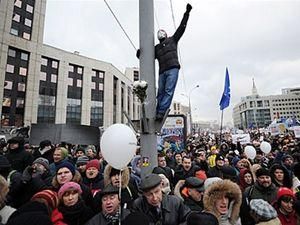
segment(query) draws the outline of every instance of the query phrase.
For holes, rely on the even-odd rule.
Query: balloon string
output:
[[[122,216],[121,218],[122,210],[122,206],[121,195],[122,181],[122,169],[120,170],[119,179],[119,197],[120,201],[119,212],[120,210],[119,217],[119,225],[121,225],[121,220]]]

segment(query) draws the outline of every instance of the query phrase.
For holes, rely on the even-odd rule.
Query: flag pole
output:
[[[221,120],[220,133],[220,145],[221,147],[222,140],[222,136],[223,122],[223,111],[225,110],[222,110],[221,115]]]

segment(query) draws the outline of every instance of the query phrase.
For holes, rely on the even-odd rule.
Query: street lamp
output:
[[[191,103],[191,99],[190,99],[192,91],[196,89],[197,88],[199,88],[199,85],[196,85],[196,86],[192,88],[189,92],[189,109],[190,123],[190,134],[192,134],[192,123],[193,125],[192,120],[192,116]]]

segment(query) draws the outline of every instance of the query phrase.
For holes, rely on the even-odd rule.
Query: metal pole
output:
[[[193,131],[192,127],[192,123],[193,125],[192,120],[192,116],[191,101],[190,99],[192,91],[199,87],[199,85],[196,85],[195,87],[190,90],[188,98],[189,100],[189,107],[190,121],[190,135],[192,135],[192,129]]]
[[[222,130],[223,126],[222,128],[223,124],[223,111],[225,110],[222,110],[221,115],[221,120],[220,133],[220,146],[222,142]]]
[[[141,153],[143,160],[148,160],[149,164],[147,167],[146,165],[142,167],[142,177],[152,172],[153,168],[157,166],[157,137],[155,131],[155,119],[154,121],[156,110],[156,97],[155,80],[154,47],[154,11],[153,0],[139,0],[139,23],[140,45],[141,54],[140,55],[140,74],[141,80],[144,80],[148,83],[147,96],[145,107],[145,112],[148,123],[148,127],[149,129],[147,133],[141,133],[140,139],[141,149]]]

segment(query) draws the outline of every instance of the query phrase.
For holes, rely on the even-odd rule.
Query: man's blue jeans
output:
[[[157,97],[157,102],[156,113],[159,114],[164,114],[169,108],[171,104],[178,78],[179,69],[178,68],[174,68],[169,70],[168,70],[160,74],[159,75],[159,83]]]

